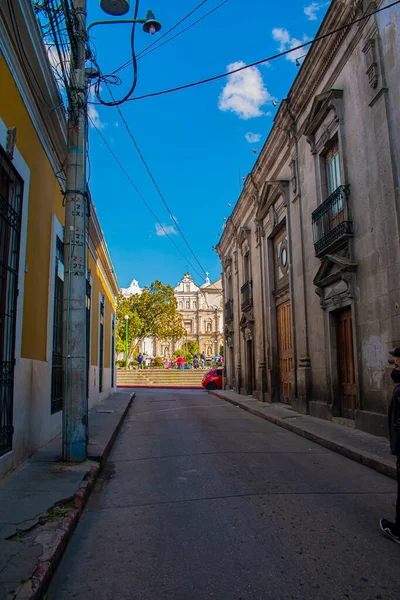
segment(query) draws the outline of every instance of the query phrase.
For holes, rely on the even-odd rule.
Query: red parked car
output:
[[[206,388],[207,390],[222,389],[222,379],[223,369],[219,368],[214,368],[207,372],[204,377],[202,382],[202,386]]]

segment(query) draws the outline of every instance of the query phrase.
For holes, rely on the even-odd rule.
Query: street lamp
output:
[[[127,315],[126,314],[124,318],[126,322],[126,334],[125,351],[126,349],[125,355],[126,353],[125,360],[125,370],[128,370],[128,328],[129,316]]]
[[[143,32],[153,35],[161,30],[161,25],[155,18],[154,13],[149,9],[145,19],[123,19],[101,20],[95,21],[89,24],[87,28],[87,33],[89,36],[90,29],[95,26],[99,25],[110,24],[126,24],[143,23]],[[126,14],[124,13],[112,13],[107,10],[101,5],[102,9],[109,14]]]

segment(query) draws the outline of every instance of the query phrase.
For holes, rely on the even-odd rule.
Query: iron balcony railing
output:
[[[253,281],[249,280],[241,287],[241,299],[242,297],[241,308],[243,312],[252,306],[252,282]]]
[[[227,323],[233,320],[233,300],[231,299],[225,303],[225,322]]]
[[[352,222],[349,218],[349,207],[348,203],[349,193],[349,185],[341,185],[312,213],[312,219],[313,235],[316,257],[320,256],[326,253],[329,248],[348,236],[352,235],[353,231]]]

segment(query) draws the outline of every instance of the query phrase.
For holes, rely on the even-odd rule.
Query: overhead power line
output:
[[[227,72],[187,84],[168,89],[146,94],[132,98],[130,98],[126,101],[136,101],[167,94],[187,89],[218,80],[227,77],[231,75],[273,60],[291,53],[324,39],[341,31],[349,28],[378,13],[400,4],[400,0],[396,0],[395,2],[377,9],[345,25],[339,27],[331,31],[321,35],[313,39],[288,50],[280,52],[271,56],[253,62],[249,64]]]
[[[166,237],[170,240],[184,260],[188,263],[193,270],[202,279],[203,277],[196,268],[187,258],[182,252],[179,247],[163,226],[155,213],[140,191],[119,159],[116,155],[106,139],[90,117],[88,114],[88,118],[93,127],[97,132],[113,157],[128,180],[146,207],[153,216],[163,232]]]
[[[144,165],[157,192],[167,210],[170,217],[174,223],[184,242],[191,254],[202,271],[206,274],[206,271],[198,259],[186,238],[176,218],[173,214],[158,185],[145,159],[127,122],[118,104],[116,107],[126,129],[143,164]],[[107,87],[112,98],[114,99],[112,92],[108,83],[106,82]]]
[[[147,52],[144,52],[139,55],[138,58],[142,58],[150,54],[161,47],[168,43],[188,30],[214,12],[222,6],[228,2],[228,0],[225,0],[204,15],[182,30],[177,33],[173,36],[155,47]]]
[[[187,14],[183,17],[168,30],[160,36],[153,42],[146,47],[140,52],[138,53],[137,58],[138,58],[144,53],[152,47],[160,42],[160,40],[167,36],[171,32],[201,7],[208,0],[202,0],[198,5]],[[132,59],[130,59],[110,74],[112,75],[127,67],[132,63]]]

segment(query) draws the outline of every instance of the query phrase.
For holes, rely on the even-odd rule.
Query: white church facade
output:
[[[186,344],[194,340],[198,341],[200,350],[207,358],[211,358],[219,354],[221,346],[223,346],[223,301],[222,280],[220,279],[212,283],[207,275],[205,283],[199,287],[195,282],[188,271],[174,289],[174,294],[177,302],[178,310],[182,317],[182,321],[188,335],[176,342],[153,338],[147,338],[141,342],[139,350],[149,359],[160,357],[171,357],[176,349],[185,348]],[[142,292],[137,280],[133,280],[128,288],[121,289],[121,294],[127,297]]]

